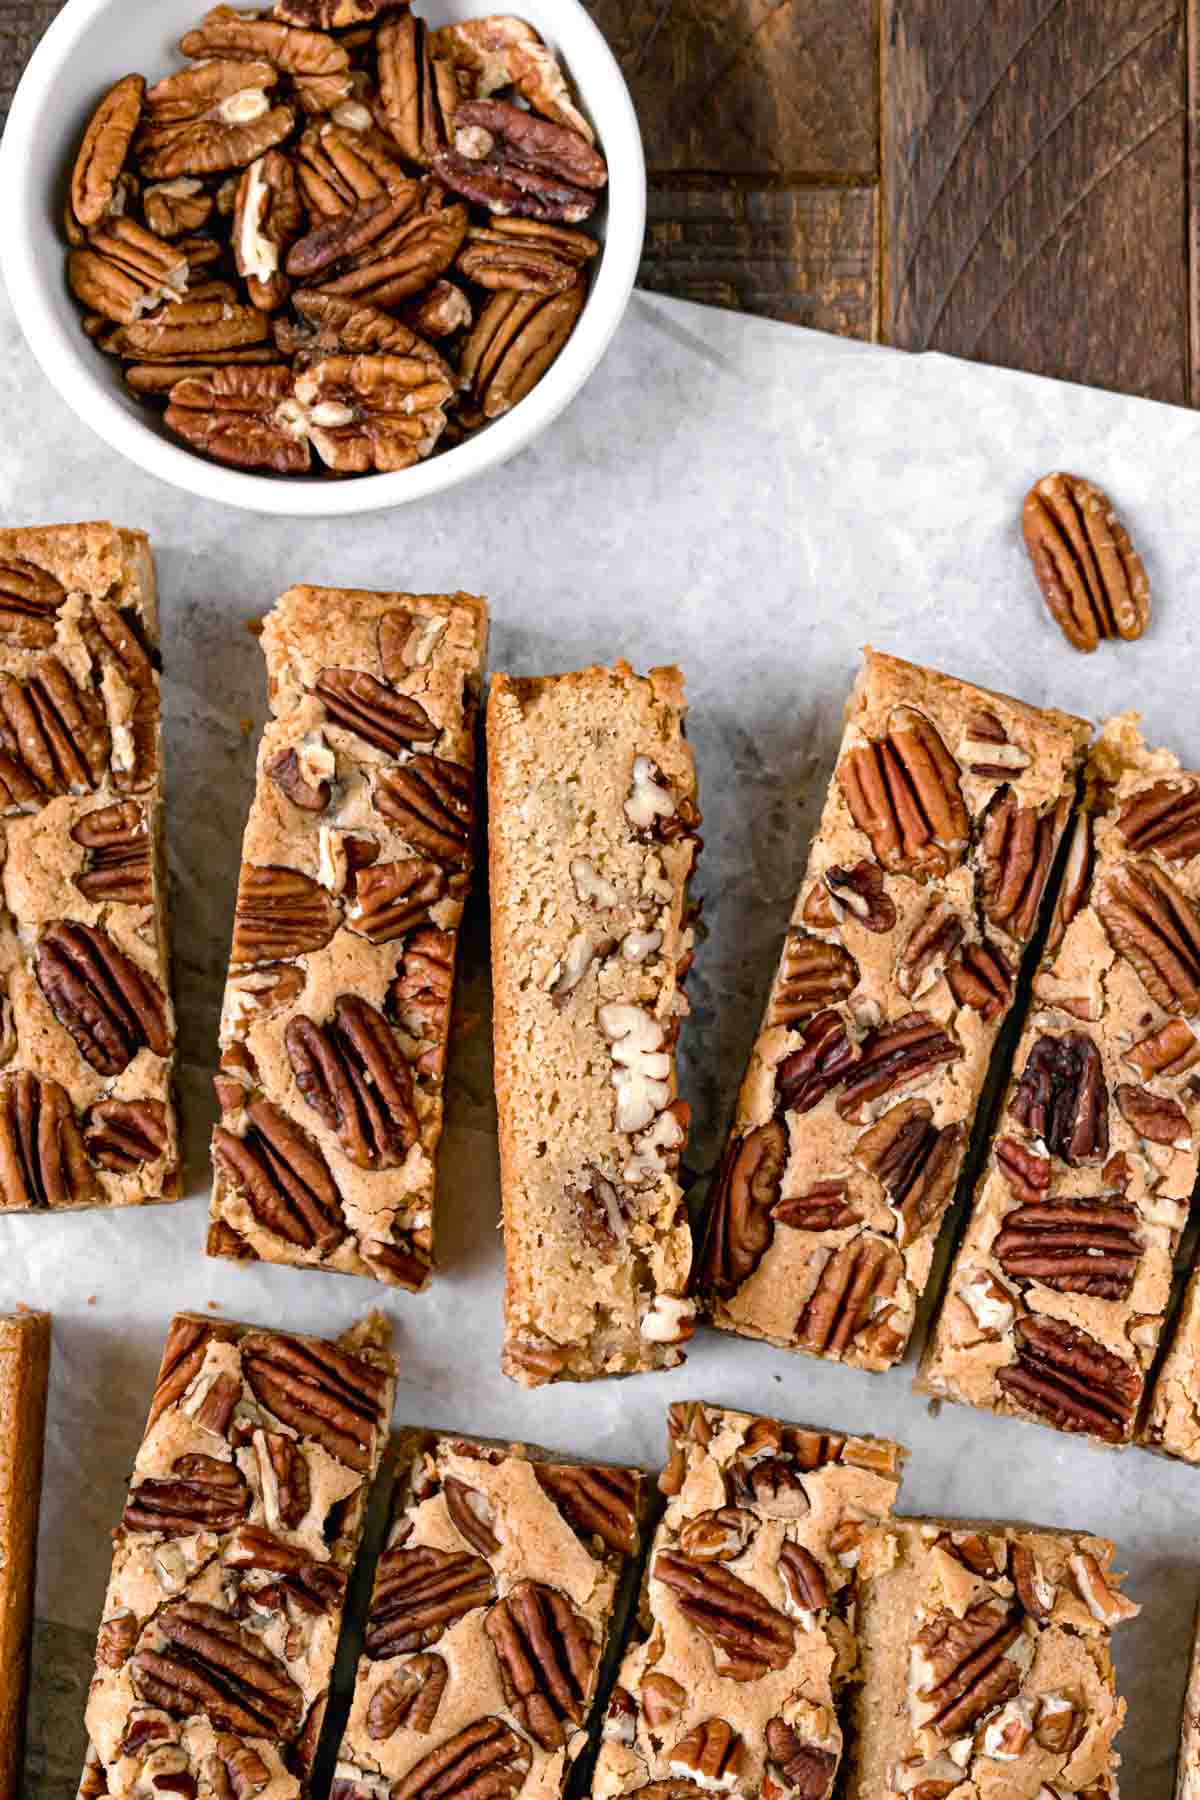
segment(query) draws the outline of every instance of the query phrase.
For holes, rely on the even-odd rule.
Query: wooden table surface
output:
[[[1195,88],[1199,0],[584,0],[619,55],[641,116],[651,174],[650,217],[642,280],[656,290],[902,347],[937,350],[1184,404],[1198,398]],[[0,0],[0,120],[24,62],[60,0]]]

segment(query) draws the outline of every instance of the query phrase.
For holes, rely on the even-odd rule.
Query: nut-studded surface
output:
[[[0,1209],[136,1204],[177,1198],[181,1189],[173,1087],[175,1028],[170,998],[163,846],[157,600],[149,542],[143,534],[94,523],[0,532],[0,823],[5,901],[0,929]],[[155,1123],[138,1156],[112,1156],[109,1135],[91,1127],[127,1116],[129,1107]]]
[[[558,1461],[550,1453],[415,1430],[402,1433],[391,1525],[376,1576],[352,1706],[339,1754],[338,1779],[366,1794],[385,1792],[424,1792],[432,1771],[470,1766],[472,1748],[491,1746],[477,1768],[504,1770],[505,1790],[555,1800],[581,1748],[602,1659],[626,1603],[645,1510],[647,1478],[634,1469]],[[447,1794],[467,1789],[463,1778],[436,1789]]]
[[[1121,1593],[1112,1543],[1086,1534],[996,1523],[917,1520],[882,1526],[865,1534],[860,1557],[862,1680],[855,1690],[847,1795],[857,1800],[1002,1793],[1013,1800],[1038,1800],[1039,1795],[1104,1795],[1116,1792],[1114,1741],[1124,1720],[1125,1704],[1117,1695],[1109,1641],[1114,1627],[1140,1610]]]
[[[381,1344],[387,1329],[375,1314],[333,1344],[182,1313],[171,1322],[144,1439],[135,1460],[123,1519],[117,1532],[85,1719],[93,1750],[113,1799],[153,1792],[225,1794],[268,1791],[273,1800],[300,1800],[319,1737],[349,1577],[362,1533],[367,1496],[385,1446],[394,1390],[394,1361]]]
[[[414,1290],[425,1284],[432,1265],[436,1151],[442,1124],[442,1087],[457,934],[474,848],[474,736],[487,627],[486,604],[470,596],[419,596],[300,587],[282,596],[262,629],[273,712],[259,748],[257,789],[247,826],[222,1025],[210,1252],[359,1273]]]
[[[1069,812],[1088,729],[1083,721],[1031,707],[870,651],[850,703],[838,764],[796,903],[766,1014],[741,1090],[729,1147],[713,1186],[697,1285],[715,1325],[870,1369],[883,1369],[904,1354],[943,1218],[952,1198],[993,1048],[1012,1000],[1017,970],[1042,909],[1045,882]]]
[[[693,943],[685,888],[698,850],[695,771],[683,733],[683,683],[677,669],[657,669],[644,679],[622,664],[555,678],[495,678],[487,707],[495,1053],[507,1272],[504,1372],[523,1383],[584,1378],[677,1364],[692,1327],[693,1304],[686,1296],[692,1245],[676,1169],[686,1137],[686,1107],[676,1099],[674,1046],[687,1006],[682,987]]]
[[[668,1503],[648,1560],[635,1642],[625,1655],[611,1700],[592,1791],[596,1800],[641,1793],[702,1792],[707,1785],[749,1796],[810,1795],[823,1800],[834,1790],[843,1753],[842,1706],[859,1658],[855,1632],[858,1546],[864,1533],[888,1519],[898,1490],[904,1451],[888,1441],[846,1437],[690,1401],[669,1409],[669,1462],[660,1482]]]
[[[1090,756],[1086,811],[1077,818],[1052,931],[1033,983],[1033,1005],[1015,1054],[1012,1079],[939,1316],[925,1353],[919,1384],[928,1391],[1118,1444],[1131,1440],[1170,1299],[1173,1263],[1200,1161],[1200,1098],[1190,1075],[1200,1045],[1175,994],[1187,990],[1186,945],[1190,919],[1200,939],[1200,866],[1189,852],[1187,820],[1200,785],[1165,752],[1148,752],[1127,717],[1108,724]],[[1200,1459],[1200,1383],[1164,1373],[1153,1436],[1163,1447]],[[1191,1369],[1186,1346],[1173,1370]]]

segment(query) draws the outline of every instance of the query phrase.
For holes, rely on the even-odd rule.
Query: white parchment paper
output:
[[[864,641],[1092,718],[1137,705],[1150,735],[1200,765],[1194,602],[1200,571],[1200,417],[1179,410],[932,357],[915,358],[639,295],[605,363],[568,414],[525,456],[472,487],[397,513],[336,522],[259,521],[183,496],[128,467],[76,422],[36,370],[0,293],[0,518],[11,524],[106,517],[153,533],[163,604],[173,930],[191,1159],[185,1203],[122,1214],[0,1218],[0,1308],[24,1301],[54,1312],[54,1357],[41,1548],[29,1792],[67,1800],[80,1761],[82,1696],[115,1523],[170,1312],[183,1306],[310,1332],[338,1332],[372,1304],[392,1316],[402,1371],[396,1419],[525,1438],[605,1457],[660,1461],[666,1403],[690,1395],[903,1439],[914,1452],[902,1499],[906,1510],[1028,1518],[1112,1535],[1145,1612],[1118,1635],[1118,1667],[1130,1704],[1123,1791],[1139,1800],[1167,1800],[1199,1573],[1200,1472],[1134,1451],[1110,1455],[1035,1427],[948,1407],[936,1419],[910,1389],[912,1366],[872,1378],[714,1334],[699,1334],[686,1367],[669,1375],[524,1393],[498,1375],[501,1279],[484,895],[471,902],[441,1172],[439,1280],[416,1300],[351,1279],[205,1260],[209,1084],[242,826],[265,703],[261,656],[244,626],[292,581],[489,594],[493,608],[492,667],[534,673],[625,655],[638,666],[678,659],[688,676],[707,842],[698,882],[710,931],[689,988],[695,1012],[683,1035],[684,1085],[698,1125],[689,1158],[706,1171],[718,1151],[832,762],[843,701]],[[1043,611],[1018,535],[1019,503],[1032,480],[1055,466],[1076,469],[1109,488],[1150,568],[1156,615],[1146,638],[1084,658],[1069,650]]]

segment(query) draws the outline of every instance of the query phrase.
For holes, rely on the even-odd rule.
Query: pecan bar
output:
[[[737,1107],[730,1144],[714,1185],[698,1281],[714,1325],[873,1371],[897,1362],[907,1346],[945,1212],[953,1196],[996,1040],[1012,1003],[1018,971],[1041,914],[1046,882],[1074,799],[1077,771],[1091,731],[1087,724],[870,651],[850,701],[839,757]]]
[[[5,901],[0,929],[0,1208],[12,1211],[130,1205],[178,1198],[181,1190],[174,1095],[175,1023],[170,995],[163,844],[157,596],[149,541],[143,533],[92,523],[0,531],[0,811]]]
[[[1174,1257],[1197,1175],[1200,1098],[1190,1071],[1200,1064],[1200,1045],[1189,1022],[1200,1008],[1200,871],[1192,852],[1199,846],[1200,778],[1183,774],[1171,755],[1147,752],[1128,718],[1107,725],[1089,763],[1088,806],[1076,822],[1051,929],[1033,985],[1033,1007],[1018,1046],[999,1124],[920,1375],[922,1390],[1119,1444],[1130,1441],[1169,1300]],[[1164,1413],[1164,1448],[1179,1447]]]
[[[905,1452],[892,1442],[836,1434],[686,1401],[669,1408],[670,1461],[659,1482],[669,1501],[647,1565],[637,1641],[625,1656],[611,1699],[592,1790],[595,1800],[642,1793],[649,1800],[698,1800],[705,1793],[733,1791],[752,1800],[782,1800],[785,1795],[824,1800],[834,1789],[844,1748],[839,1713],[846,1683],[857,1673],[855,1565],[864,1535],[892,1514]]]
[[[675,1047],[692,944],[686,888],[698,849],[695,771],[683,729],[683,679],[672,667],[640,677],[623,664],[545,678],[494,678],[487,713],[495,1060],[507,1272],[503,1372],[525,1385],[674,1366],[692,1329],[694,1303],[686,1298],[692,1242],[677,1173],[689,1113],[676,1091]]]
[[[432,1269],[436,1150],[442,1130],[444,1077],[458,927],[472,869],[475,806],[474,739],[487,626],[486,604],[470,595],[431,596],[295,587],[281,598],[262,627],[272,714],[259,747],[256,792],[247,824],[222,1022],[210,1253],[361,1274],[416,1291]]]
[[[1176,1771],[1175,1800],[1200,1800],[1200,1623],[1193,1648],[1185,1700]]]
[[[994,1794],[1021,1800],[1068,1794],[1099,1800],[1116,1793],[1114,1740],[1124,1720],[1125,1704],[1117,1695],[1109,1640],[1114,1627],[1141,1610],[1121,1593],[1111,1542],[1084,1534],[1008,1524],[915,1520],[881,1527],[866,1534],[859,1559],[861,1680],[855,1691],[846,1800],[924,1800],[924,1796]]]
[[[340,1800],[378,1800],[389,1793],[397,1800],[484,1794],[514,1800],[519,1791],[554,1800],[587,1740],[586,1726],[618,1613],[622,1613],[640,1542],[648,1482],[637,1469],[565,1461],[527,1448],[412,1431],[403,1434],[391,1525],[376,1575],[352,1707],[341,1747],[335,1788]]]
[[[29,1311],[0,1317],[0,1800],[15,1800],[21,1790],[22,1743],[33,1609],[35,1566],[51,1341],[50,1315]]]
[[[83,1790],[118,1797],[154,1794],[233,1796],[268,1792],[272,1800],[300,1800],[320,1735],[350,1570],[359,1545],[369,1490],[384,1451],[393,1398],[396,1366],[384,1348],[387,1328],[375,1314],[332,1343],[183,1313],[173,1319],[114,1549],[86,1714],[91,1745]]]

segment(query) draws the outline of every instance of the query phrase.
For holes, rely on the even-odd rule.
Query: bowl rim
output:
[[[603,90],[603,140],[607,158],[623,170],[620,228],[614,232],[611,204],[601,256],[582,314],[567,345],[539,383],[512,411],[465,441],[406,470],[342,479],[320,476],[271,478],[216,463],[164,438],[128,410],[98,375],[77,379],[74,352],[39,274],[27,179],[33,140],[44,136],[48,97],[81,38],[115,0],[68,0],[35,49],[18,84],[0,144],[0,266],[18,324],[44,375],[73,412],[107,445],[148,474],[200,498],[258,514],[289,517],[338,517],[388,509],[432,496],[499,466],[533,441],[560,415],[597,368],[625,313],[640,263],[646,220],[646,164],[640,129],[626,81],[606,39],[580,0],[555,0],[574,15]]]

